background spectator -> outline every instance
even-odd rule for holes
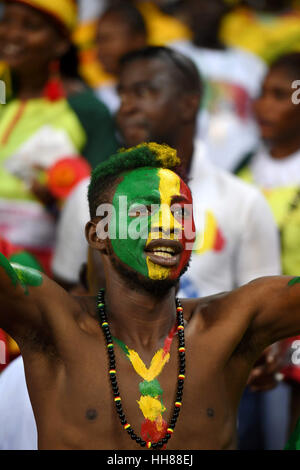
[[[207,155],[213,163],[225,169],[232,171],[245,153],[251,151],[257,146],[258,138],[258,131],[252,114],[251,103],[252,99],[257,96],[266,70],[264,63],[259,58],[248,52],[236,47],[227,47],[220,38],[220,29],[225,16],[231,10],[226,0],[189,0],[188,18],[193,35],[193,41],[173,43],[172,46],[191,58],[197,66],[205,81],[205,94],[201,104],[201,111],[198,121],[198,137],[205,141],[207,148]]]
[[[300,252],[299,248],[300,232],[300,138],[299,132],[300,118],[300,108],[292,98],[293,92],[292,83],[300,77],[300,53],[295,53],[282,57],[273,63],[264,82],[261,95],[255,102],[255,111],[262,138],[261,146],[256,152],[248,156],[236,173],[242,178],[258,186],[266,197],[276,220],[281,237],[281,252],[282,270],[285,275],[293,275],[300,272]],[[285,371],[286,378],[290,380],[293,388],[291,411],[291,426],[293,430],[300,413],[300,368],[290,363]]]
[[[254,53],[261,57],[267,62],[271,62],[281,55],[288,52],[300,50],[300,6],[299,1],[285,0],[267,0],[261,1],[245,0],[240,7],[234,10],[225,20],[222,29],[221,36],[224,43],[230,46],[237,46]]]
[[[69,38],[76,24],[76,8],[72,0],[64,0],[54,5],[50,0],[39,1],[31,0],[24,2],[20,1],[6,1],[4,14],[0,23],[0,57],[12,71],[14,97],[0,109],[0,233],[11,241],[24,247],[38,256],[48,273],[49,263],[55,235],[55,220],[52,212],[54,201],[46,186],[41,181],[41,170],[45,170],[62,157],[83,154],[92,166],[108,157],[117,147],[112,120],[106,107],[96,99],[79,78],[77,71],[76,53]]]
[[[116,112],[119,106],[119,100],[116,89],[120,66],[119,63],[122,56],[130,52],[146,46],[147,42],[147,31],[145,22],[142,15],[137,8],[129,3],[120,3],[107,8],[101,16],[97,25],[96,42],[97,54],[103,69],[103,81],[99,86],[96,91],[97,96],[108,106],[112,113]]]

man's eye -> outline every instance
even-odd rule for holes
[[[173,214],[176,219],[178,219],[182,220],[185,218],[191,217],[190,216],[190,211],[188,208],[179,206],[173,209]]]
[[[129,217],[147,217],[152,212],[145,206],[137,206],[130,208],[129,213],[128,212]]]
[[[144,97],[148,95],[150,91],[150,88],[147,86],[139,86],[135,88],[135,93],[137,97]]]

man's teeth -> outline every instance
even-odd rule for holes
[[[175,254],[174,250],[172,248],[162,247],[158,247],[154,249],[153,248],[153,253],[161,257],[166,258],[172,258]]]

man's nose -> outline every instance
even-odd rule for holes
[[[176,220],[168,205],[162,204],[161,208],[154,217],[151,226],[151,232],[158,234],[159,238],[162,235],[168,236],[169,235],[173,235],[177,238],[180,237],[183,229],[181,223]]]
[[[120,108],[119,109],[119,114],[129,114],[136,110],[136,101],[133,96],[132,96],[128,94],[128,95],[121,96]]]

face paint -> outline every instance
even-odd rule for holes
[[[192,200],[190,191],[183,181],[174,172],[165,169],[151,168],[140,168],[125,175],[123,181],[117,186],[113,201],[113,206],[115,210],[109,229],[111,243],[115,253],[122,262],[144,276],[154,280],[171,279],[177,279],[190,258],[195,230],[192,211]],[[188,215],[182,214],[184,210],[184,205],[188,205]],[[160,245],[159,240],[164,240]],[[122,204],[127,200],[127,204]]]
[[[10,263],[5,256],[0,253],[0,266],[5,270],[11,281],[14,287],[15,287],[20,283],[24,290],[26,295],[29,294],[28,290],[28,286],[38,287],[42,284],[43,278],[40,272],[36,270],[31,268],[25,267],[16,263]]]
[[[180,177],[170,170],[164,169],[159,169],[158,172],[160,181],[159,190],[161,197],[161,205],[160,210],[153,216],[151,224],[151,231],[146,246],[148,248],[151,242],[158,239],[169,239],[180,242],[183,249],[177,266],[170,268],[160,266],[147,257],[147,265],[150,279],[177,279],[191,256],[192,246],[188,247],[188,243],[192,245],[195,239],[195,229],[192,210],[192,199],[190,191],[186,184],[182,181]],[[178,202],[173,204],[174,200]]]
[[[126,355],[136,372],[144,380],[139,385],[141,396],[137,402],[141,411],[145,419],[142,424],[141,429],[141,438],[147,442],[156,442],[163,438],[167,430],[167,423],[162,416],[166,409],[162,401],[163,391],[157,379],[170,358],[170,349],[177,328],[176,324],[171,330],[164,343],[163,348],[157,351],[153,357],[149,368],[147,368],[137,352],[129,348],[121,341],[113,337],[113,341],[117,343]]]
[[[300,277],[296,277],[294,278],[288,282],[288,285],[291,286],[296,285],[294,284],[300,283]]]
[[[24,289],[26,295],[29,295],[28,286],[37,287],[41,285],[43,281],[43,278],[40,272],[34,269],[22,266],[18,264],[12,262],[12,266],[15,272],[20,283]]]
[[[10,278],[13,285],[15,288],[17,285],[19,280],[17,275],[15,271],[5,256],[1,253],[0,254],[0,265],[5,271],[9,278]]]

